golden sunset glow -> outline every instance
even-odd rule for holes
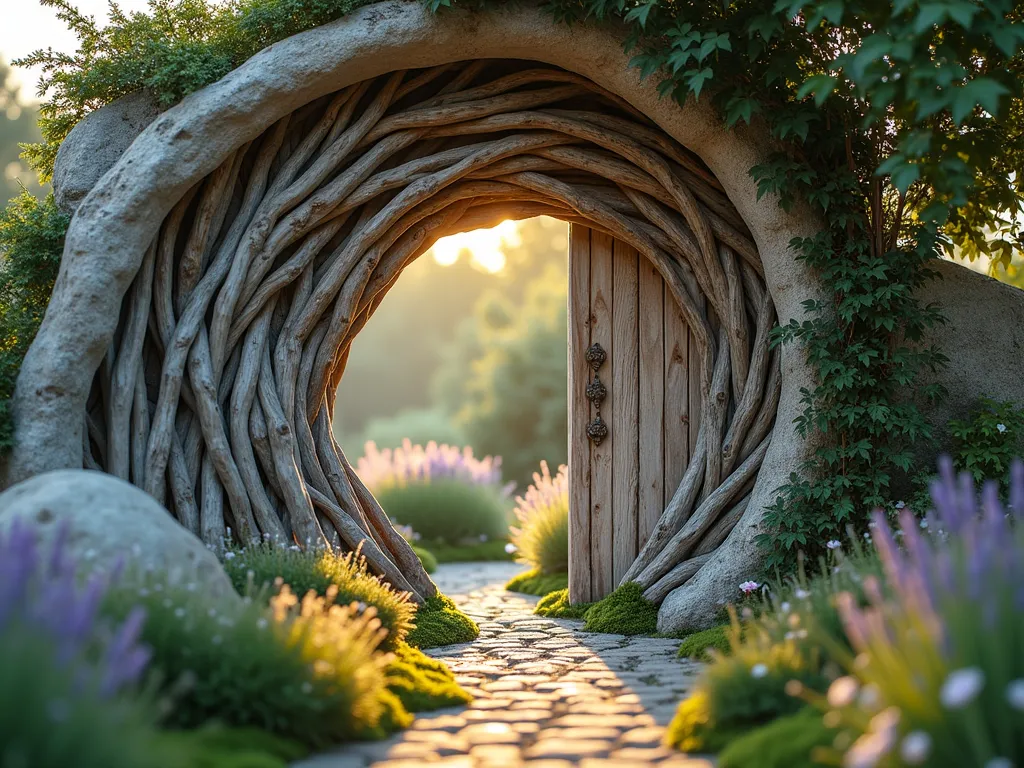
[[[432,247],[429,252],[437,263],[444,266],[454,264],[465,253],[473,264],[490,273],[497,273],[505,266],[506,260],[505,249],[515,247],[522,244],[517,221],[506,220],[492,228],[475,230],[461,233],[440,239]]]

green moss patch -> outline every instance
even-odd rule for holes
[[[511,591],[540,596],[545,596],[553,592],[567,590],[568,584],[568,573],[560,573],[544,574],[539,568],[535,568],[516,576],[507,583],[505,588]]]
[[[720,751],[734,739],[746,733],[746,728],[731,726],[722,726],[713,716],[709,700],[705,692],[697,691],[681,703],[673,719],[666,730],[665,740],[666,744],[687,753],[711,753]]]
[[[722,768],[749,768],[754,765],[760,768],[812,768],[823,763],[814,759],[817,750],[831,746],[838,731],[826,727],[821,712],[808,707],[795,714],[781,718],[736,738],[720,753],[718,765]]]
[[[539,601],[534,611],[535,614],[552,618],[583,619],[587,611],[592,607],[593,603],[570,604],[568,588],[549,593]]]
[[[715,650],[723,654],[728,654],[731,648],[730,637],[731,624],[724,624],[698,632],[693,633],[683,638],[678,653],[679,658],[690,658],[705,661],[712,659],[709,650]]]
[[[454,602],[446,596],[440,593],[428,599],[425,604],[419,607],[414,618],[415,625],[406,638],[409,645],[419,648],[430,648],[471,641],[479,636],[479,628],[473,620],[458,609]]]
[[[404,643],[395,650],[395,657],[387,669],[386,682],[387,688],[399,698],[406,709],[411,712],[423,712],[469,703],[473,697],[456,683],[453,673],[444,663],[431,658],[418,649]]]
[[[653,635],[657,630],[657,622],[658,606],[642,597],[643,589],[636,582],[628,582],[592,606],[585,614],[585,631],[629,635]]]

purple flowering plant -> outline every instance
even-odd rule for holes
[[[95,575],[83,582],[78,576],[76,564],[70,555],[63,529],[48,547],[40,542],[34,528],[17,521],[5,532],[0,533],[0,764],[52,768],[74,765],[83,768],[126,768],[170,765],[171,757],[153,746],[158,738],[156,707],[139,685],[151,653],[139,640],[145,617],[141,610],[133,610],[121,621],[109,622],[101,609],[112,576]]]
[[[475,545],[507,538],[513,485],[502,483],[500,456],[477,458],[469,446],[461,448],[429,442],[426,446],[414,445],[407,438],[399,449],[380,449],[371,441],[365,445],[365,454],[357,463],[358,473],[394,522],[412,529],[428,545],[435,542],[462,545]]]
[[[851,768],[915,765],[999,768],[1024,764],[1024,526],[1024,466],[1018,461],[1012,466],[1008,509],[1000,502],[997,484],[988,482],[979,494],[969,473],[954,477],[951,460],[944,459],[931,490],[934,507],[923,528],[907,509],[900,515],[898,537],[881,512],[875,512],[874,542],[884,568],[884,594],[881,579],[865,579],[866,606],[849,594],[839,594],[839,609],[853,653],[846,676],[837,679],[829,690],[827,722],[843,726],[851,736],[849,746],[843,750],[842,765]]]

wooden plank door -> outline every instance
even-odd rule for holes
[[[572,223],[569,241],[569,460],[570,492],[569,569],[570,598],[573,603],[597,600],[614,590],[652,531],[684,473],[696,432],[699,400],[694,366],[690,360],[689,331],[674,300],[654,266],[632,247],[598,231]],[[587,398],[587,386],[597,377],[606,389],[605,397],[598,404]],[[607,356],[596,372],[586,358],[596,344]],[[599,417],[608,430],[599,440],[588,435],[588,427]]]

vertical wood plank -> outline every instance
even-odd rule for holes
[[[701,381],[700,377],[701,363],[699,352],[691,332],[688,341],[689,354],[688,359],[688,371],[689,427],[689,454],[692,455],[695,449],[701,418]],[[702,297],[701,302],[702,307],[705,303]]]
[[[613,266],[613,350],[610,389],[616,393],[610,428],[614,436],[612,465],[613,473],[612,517],[613,521],[613,578],[616,586],[637,556],[639,461],[639,348],[638,308],[639,288],[639,258],[637,250],[617,239],[614,243]]]
[[[571,603],[589,602],[593,600],[591,577],[591,550],[590,445],[585,429],[590,419],[590,407],[585,395],[589,371],[585,358],[586,351],[590,344],[590,229],[573,223],[569,227],[568,292],[569,343],[568,358],[569,460],[569,591]]]
[[[665,382],[664,281],[648,259],[640,257],[639,262],[639,511],[637,538],[640,549],[646,543],[665,508],[665,448],[664,441],[666,427],[664,393]]]
[[[677,488],[685,472],[690,452],[690,404],[688,392],[689,388],[689,330],[676,301],[666,285],[664,292],[664,310],[665,326],[664,339],[665,361],[665,485],[667,501]]]
[[[590,444],[590,501],[592,598],[597,600],[614,590],[612,501],[613,497],[613,473],[612,456],[617,437],[611,421],[616,408],[618,394],[611,380],[617,353],[613,341],[612,311],[613,307],[613,239],[608,235],[591,230],[590,330],[591,344],[598,343],[607,351],[608,358],[600,373],[608,388],[608,396],[601,407],[602,415],[609,427],[609,435],[598,445]]]

